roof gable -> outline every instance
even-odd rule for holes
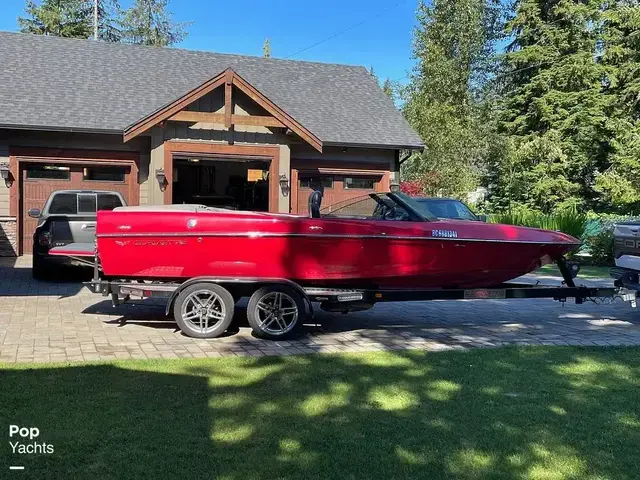
[[[0,32],[0,127],[60,130],[96,131],[122,134],[125,128],[200,86],[225,69],[230,67],[242,78],[326,145],[360,145],[386,148],[421,147],[421,140],[363,67],[306,62],[151,47],[116,44],[83,40]]]
[[[177,114],[196,101],[217,88],[225,86],[225,123],[227,127],[233,125],[233,119],[231,101],[231,89],[233,85],[244,93],[252,100],[270,114],[281,125],[288,128],[306,141],[316,149],[322,152],[322,142],[316,136],[245,80],[232,69],[228,68],[219,74],[154,112],[148,115],[129,126],[124,131],[124,140],[127,141],[147,131],[155,125],[177,117]]]

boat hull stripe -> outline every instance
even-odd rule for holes
[[[545,241],[512,240],[500,239],[455,238],[441,237],[411,236],[391,236],[379,234],[362,235],[338,234],[330,234],[314,233],[310,234],[300,233],[272,233],[250,232],[185,232],[181,233],[120,233],[98,234],[96,238],[129,238],[152,237],[231,237],[238,238],[242,237],[251,238],[263,238],[272,237],[276,238],[293,237],[298,237],[344,239],[371,239],[404,240],[418,241],[425,240],[464,242],[512,243],[524,244],[559,245],[582,245],[580,243]]]

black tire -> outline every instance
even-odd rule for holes
[[[53,269],[51,264],[45,258],[38,254],[34,254],[32,261],[32,278],[36,280],[50,280],[53,275]]]
[[[306,307],[303,297],[294,289],[285,285],[271,285],[269,286],[261,287],[252,294],[247,305],[247,319],[255,335],[262,338],[273,339],[280,339],[287,338],[294,335],[304,322],[306,315]],[[263,306],[258,305],[270,305],[272,299],[277,300],[277,294],[281,294],[281,304],[283,310],[295,307],[296,311],[294,316],[288,312],[280,314],[269,322],[268,315],[278,311],[274,304],[274,311],[270,312],[265,311]]]
[[[204,282],[191,285],[182,290],[178,295],[173,306],[174,318],[179,327],[186,336],[197,338],[214,338],[223,334],[232,322],[234,314],[234,300],[230,292],[220,285]],[[200,295],[210,295],[209,302],[213,297],[210,313],[217,321],[210,325],[210,318],[205,318],[207,313],[189,319],[189,314],[196,314],[196,308],[195,300],[199,301]],[[217,319],[216,312],[221,318]]]

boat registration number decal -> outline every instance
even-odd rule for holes
[[[435,229],[436,230],[432,230],[432,236],[435,237],[456,238],[458,237],[457,231],[453,230],[449,230]]]
[[[506,299],[506,289],[471,289],[464,291],[464,299]]]

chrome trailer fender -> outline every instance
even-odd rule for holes
[[[304,289],[297,283],[287,279],[281,278],[239,278],[202,276],[192,278],[179,285],[172,293],[168,300],[166,308],[165,314],[169,315],[173,307],[175,301],[180,292],[191,285],[198,283],[214,283],[222,286],[243,284],[250,285],[255,285],[257,290],[258,286],[278,284],[286,285],[297,291],[305,301],[309,310],[309,314],[313,317],[313,308],[309,297]]]

